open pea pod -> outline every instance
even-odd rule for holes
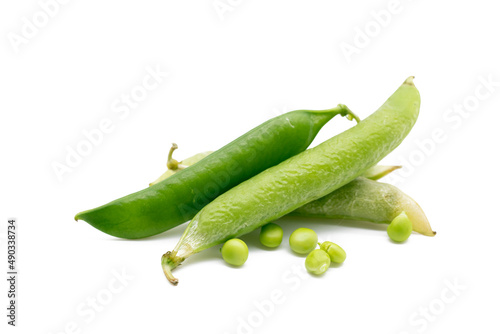
[[[437,233],[433,231],[425,214],[417,202],[393,185],[388,184],[371,180],[364,177],[359,177],[328,195],[304,205],[289,214],[296,216],[316,217],[374,222],[375,223],[384,223],[388,224],[404,210],[412,223],[414,231],[427,236],[433,236]]]

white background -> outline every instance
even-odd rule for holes
[[[9,327],[9,333],[164,333],[300,333],[320,331],[326,333],[493,333],[499,330],[498,214],[498,163],[500,87],[498,10],[493,1],[401,1],[382,27],[372,15],[392,8],[389,1],[287,1],[223,0],[232,9],[218,14],[211,0],[201,1],[71,1],[61,5],[45,23],[38,1],[5,1],[0,5],[1,41],[0,83],[1,189],[0,213],[3,255],[7,217],[19,219],[19,291],[18,328],[5,325],[6,281],[1,279],[2,328]],[[413,75],[422,97],[421,114],[413,130],[401,146],[382,162],[405,165],[405,170],[385,181],[395,183],[421,204],[438,236],[432,238],[414,234],[404,245],[390,243],[383,226],[302,219],[281,219],[286,238],[280,248],[270,252],[259,246],[256,233],[243,237],[251,249],[247,263],[237,270],[224,264],[217,247],[194,256],[174,273],[181,281],[175,288],[164,279],[160,264],[160,255],[174,247],[185,225],[148,240],[126,241],[107,236],[86,223],[73,221],[74,214],[143,188],[163,172],[170,143],[178,142],[177,157],[181,159],[206,150],[215,150],[269,118],[293,109],[326,109],[343,102],[363,118],[378,108],[409,75]],[[318,278],[302,274],[304,258],[291,254],[287,240],[293,229],[305,226],[315,229],[321,240],[337,241],[347,252],[347,262]],[[55,162],[65,164],[67,152],[86,139],[83,132],[97,128],[103,119],[111,119],[114,127],[88,155],[59,180],[52,167]],[[127,115],[114,112],[113,104],[142,84],[149,68],[170,73]],[[313,146],[354,124],[338,117],[322,129]],[[11,41],[21,36],[34,15],[40,27],[16,46]],[[346,57],[340,46],[357,46],[356,53]],[[125,283],[116,283],[112,277],[123,270],[127,276]],[[100,299],[99,311],[90,311],[89,300]],[[429,143],[435,131],[443,134],[439,143]],[[281,303],[269,305],[268,299],[281,293]],[[369,39],[362,40],[358,31],[369,29]],[[487,88],[485,79],[496,83]],[[447,286],[459,285],[454,293]],[[300,267],[299,276],[290,270]],[[263,312],[256,304],[267,306]]]

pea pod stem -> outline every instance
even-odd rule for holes
[[[172,143],[172,145],[169,151],[167,163],[167,167],[170,171],[171,170],[183,169],[188,166],[186,166],[179,164],[179,162],[177,160],[173,158],[173,154],[176,149],[178,149],[178,145],[176,143]]]
[[[353,113],[349,110],[350,111],[346,116],[348,120],[352,121],[353,119],[357,122],[355,123],[360,123],[361,119],[355,114]],[[347,108],[346,105],[345,107]]]
[[[361,121],[359,117],[353,112],[344,104],[339,104],[335,107],[330,109],[324,110],[314,111],[312,112],[321,113],[329,113],[334,112],[339,114],[343,117],[345,117],[350,121],[355,120],[357,124]]]
[[[173,154],[176,149],[178,149],[178,145],[175,143],[173,143],[170,149],[167,160],[167,170],[159,177],[153,182],[148,185],[151,186],[156,184],[164,180],[178,172],[198,162],[214,152],[210,151],[199,153],[191,157],[185,159],[179,162],[179,161],[173,158]]]
[[[176,257],[174,253],[169,251],[163,255],[162,258],[162,265],[163,271],[168,280],[171,284],[176,285],[178,284],[178,279],[174,277],[171,271],[171,268],[175,268],[182,260],[180,259],[176,261]]]

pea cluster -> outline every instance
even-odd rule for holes
[[[339,245],[329,241],[318,243],[318,236],[314,230],[307,228],[298,228],[290,235],[289,242],[292,251],[299,254],[308,254],[305,261],[305,266],[307,271],[315,275],[320,275],[326,272],[331,263],[340,264],[344,262],[346,258],[346,252]],[[235,238],[227,241],[221,249],[223,259],[229,264],[235,266],[240,266],[244,264],[248,258],[249,251],[245,242],[240,239]],[[407,240],[411,234],[413,225],[404,211],[392,220],[387,229],[387,232],[390,239],[396,242],[403,242]],[[274,223],[268,223],[262,227],[259,237],[260,242],[265,246],[271,248],[276,248],[281,244],[283,237],[283,229],[278,225]],[[315,248],[319,245],[319,249]]]
[[[327,241],[322,243],[318,243],[318,236],[314,230],[307,228],[298,228],[290,235],[289,242],[290,247],[295,253],[302,254],[308,254],[305,261],[306,269],[311,273],[317,275],[321,275],[329,268],[331,263],[343,263],[346,258],[346,253],[340,246],[332,242]],[[229,264],[235,266],[240,266],[244,264],[248,258],[248,248],[244,241],[235,238],[227,241],[221,249],[221,253],[224,260]],[[281,244],[283,237],[283,229],[278,225],[274,223],[270,223],[263,226],[260,233],[259,238],[263,245],[270,248],[276,248]],[[320,248],[316,249],[319,244]]]

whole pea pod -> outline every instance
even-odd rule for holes
[[[355,179],[397,147],[407,135],[417,120],[420,104],[420,95],[413,83],[413,77],[409,77],[377,111],[353,127],[315,147],[298,154],[279,164],[266,170],[226,192],[207,205],[191,220],[179,242],[171,252],[165,253],[162,257],[162,266],[167,279],[174,285],[179,282],[170,272],[191,255],[235,237],[245,234],[298,208],[303,205],[326,195]]]
[[[340,105],[332,109],[319,111],[303,110],[289,112],[271,119],[246,133],[220,149],[210,154],[195,164],[179,171],[165,179],[147,188],[96,208],[78,213],[74,220],[83,220],[98,229],[113,236],[132,239],[147,237],[163,232],[191,219],[203,207],[222,193],[268,168],[277,164],[305,150],[313,140],[323,125],[336,115],[348,116],[349,119],[357,118],[346,106]]]
[[[404,210],[412,223],[413,230],[427,236],[433,236],[437,233],[433,231],[425,214],[416,201],[393,185],[388,184],[371,180],[364,177],[359,177],[354,180],[324,197],[308,203],[297,209],[289,214],[295,216],[328,218],[365,221],[388,224]]]

